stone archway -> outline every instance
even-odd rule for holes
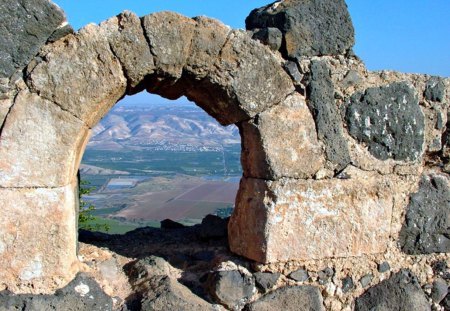
[[[29,60],[20,60],[20,65],[5,70],[15,89],[0,102],[0,290],[6,288],[15,292],[50,292],[66,284],[79,269],[76,251],[77,170],[91,129],[119,99],[144,90],[172,99],[185,95],[224,125],[236,123],[243,139],[241,160],[244,173],[236,200],[236,208],[229,225],[230,248],[235,253],[263,263],[357,256],[379,253],[395,248],[409,194],[415,191],[421,174],[434,174],[435,167],[427,167],[424,158],[442,152],[439,162],[449,154],[442,142],[446,134],[448,90],[449,81],[414,75],[368,72],[360,61],[347,53],[353,43],[353,31],[343,0],[336,10],[327,10],[311,1],[312,9],[302,9],[288,0],[279,5],[269,6],[252,12],[262,24],[255,23],[254,37],[267,42],[275,51],[269,49],[243,31],[230,29],[216,20],[200,17],[191,19],[174,13],[164,12],[139,18],[132,13],[126,12],[99,25],[88,25],[76,34],[68,34],[43,46],[37,56],[31,51],[32,61],[21,71]],[[328,39],[306,31],[306,39],[291,29],[274,29],[272,13],[283,14],[292,9],[297,14],[316,14],[325,19],[307,18],[305,30],[331,26]],[[317,39],[319,44],[310,51],[301,51],[300,47]],[[53,34],[57,22],[39,46]],[[380,109],[378,102],[386,102],[390,108]],[[12,77],[15,69],[23,74]]]

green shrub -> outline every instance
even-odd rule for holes
[[[79,199],[80,207],[79,205],[78,224],[78,228],[91,231],[99,231],[101,230],[106,232],[110,230],[110,226],[107,224],[101,224],[97,223],[97,217],[93,216],[93,212],[95,209],[94,205],[83,200],[82,196],[90,193],[95,190],[95,187],[89,187],[90,183],[81,179],[79,189]]]

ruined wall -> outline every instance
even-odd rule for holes
[[[246,21],[248,31],[232,30],[215,20],[203,17],[191,19],[174,13],[158,13],[139,18],[128,11],[99,25],[88,25],[74,35],[65,24],[63,13],[46,1],[30,3],[22,0],[20,8],[10,7],[1,18],[13,43],[6,43],[1,49],[0,154],[0,266],[0,287],[20,292],[47,292],[66,284],[78,269],[76,254],[76,173],[90,130],[121,97],[144,90],[169,98],[188,97],[223,124],[238,124],[242,138],[242,165],[244,172],[236,202],[236,208],[229,225],[229,241],[232,252],[262,263],[260,270],[279,271],[305,266],[312,270],[325,266],[333,267],[339,280],[348,275],[348,262],[354,263],[354,277],[360,277],[388,258],[395,263],[394,270],[407,266],[415,258],[408,255],[442,253],[439,258],[447,258],[450,250],[448,116],[450,79],[392,72],[369,72],[351,50],[354,42],[353,27],[344,1],[304,1],[287,0],[253,11]],[[42,12],[55,17],[55,22],[38,22],[39,35],[25,35],[30,23],[18,17],[31,13],[40,21]],[[429,255],[415,270],[423,280],[423,270],[435,257]],[[42,6],[45,10],[34,10],[33,5]]]

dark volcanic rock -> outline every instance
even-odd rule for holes
[[[328,283],[330,280],[334,275],[334,270],[331,268],[328,267],[318,272],[318,276],[319,284],[323,285],[324,284]]]
[[[165,219],[160,222],[162,230],[163,229],[176,229],[183,228],[186,227],[182,224],[174,221],[170,219]]]
[[[254,278],[255,278],[255,282],[258,288],[265,292],[274,287],[281,276],[281,274],[279,273],[268,273],[258,272],[253,274]]]
[[[346,293],[354,289],[355,287],[352,277],[348,276],[342,280],[342,292],[345,293]]]
[[[373,310],[382,311],[389,311],[394,310],[403,311],[418,310],[423,311],[430,310],[430,306],[415,276],[408,270],[402,270],[394,275],[389,279],[384,281],[369,289],[356,300],[355,311],[369,311]]]
[[[434,101],[443,102],[445,97],[445,86],[444,81],[442,78],[438,77],[431,77],[427,82],[425,90],[424,95],[427,100]]]
[[[286,0],[273,3],[261,8],[253,10],[246,19],[246,28],[250,30],[273,27],[277,28],[283,33],[283,44],[281,51],[286,58],[294,58],[304,56],[337,55],[346,53],[354,45],[354,30],[348,10],[344,0]]]
[[[250,311],[266,311],[281,310],[285,311],[304,310],[311,310],[318,311],[325,310],[323,306],[323,300],[319,290],[317,287],[309,286],[289,286],[278,289],[262,297],[258,300],[248,305],[245,310]]]
[[[378,265],[378,272],[382,273],[386,272],[390,270],[390,266],[388,262],[384,261],[386,262],[384,262]]]
[[[197,310],[214,310],[213,306],[191,292],[188,288],[167,276],[154,276],[149,280],[147,285],[149,289],[147,293],[145,293],[141,303],[141,311],[164,311],[169,310],[174,311]]]
[[[299,269],[289,274],[289,278],[290,278],[296,281],[300,282],[304,282],[308,280],[309,279],[309,275],[307,271],[303,269]]]
[[[268,28],[258,29],[253,32],[252,38],[259,41],[263,44],[269,46],[272,50],[276,51],[280,49],[282,43],[282,39],[283,35],[279,29],[277,28],[270,27]]]
[[[399,241],[403,251],[408,254],[427,254],[437,252],[450,252],[450,190],[447,177],[442,175],[428,175],[421,178],[418,192],[411,194],[409,203],[407,209],[405,222],[400,232]]]
[[[4,292],[0,293],[0,311],[21,310],[32,311],[53,310],[76,311],[108,311],[112,310],[112,299],[104,293],[98,284],[92,278],[85,274],[79,273],[76,278],[65,287],[59,290],[53,295],[17,295],[9,294]]]
[[[372,274],[366,274],[368,275],[364,275],[360,280],[360,283],[363,288],[367,287],[372,282],[373,276]]]
[[[26,66],[32,58],[54,33],[57,28],[65,21],[64,13],[55,5],[49,1],[45,0],[20,0],[16,1],[0,1],[0,77],[10,77],[16,70],[20,70]]]
[[[217,216],[209,214],[203,219],[200,227],[199,234],[200,239],[218,239],[227,237],[227,233],[228,219],[223,219]]]
[[[309,99],[308,104],[314,118],[316,125],[318,137],[325,145],[325,150],[328,160],[336,165],[336,171],[340,171],[346,167],[350,162],[350,157],[347,142],[344,138],[342,121],[338,112],[334,99],[334,88],[329,69],[324,61],[312,61],[311,66],[311,76],[308,88],[308,95]]]
[[[254,277],[246,275],[236,270],[231,271],[218,271],[214,272],[209,276],[208,281],[209,292],[215,301],[226,306],[231,309],[235,308],[237,306],[243,306],[248,299],[252,297],[255,286]]]
[[[359,141],[367,144],[369,152],[378,159],[383,160],[390,158],[397,160],[416,160],[422,155],[424,138],[424,116],[419,106],[418,99],[415,94],[414,89],[404,82],[399,82],[380,87],[368,88],[364,93],[358,92],[352,95],[346,108],[345,117],[350,135]]]
[[[447,283],[443,280],[438,278],[433,283],[433,285],[431,293],[431,297],[434,302],[439,303],[447,296],[448,292],[448,287]]]

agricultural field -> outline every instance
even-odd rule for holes
[[[89,166],[88,174],[82,174],[81,179],[89,182],[89,187],[95,188],[90,194],[83,196],[84,200],[95,206],[93,214],[96,223],[110,225],[110,233],[123,233],[144,226],[159,226],[159,220],[170,219],[189,225],[199,223],[206,214],[215,214],[225,217],[229,215],[233,209],[241,172],[239,159],[240,153],[240,146],[230,145],[222,152],[206,151],[178,152],[147,150],[124,150],[120,151],[100,150],[86,150],[82,163]],[[111,172],[120,172],[120,174],[108,174]]]

